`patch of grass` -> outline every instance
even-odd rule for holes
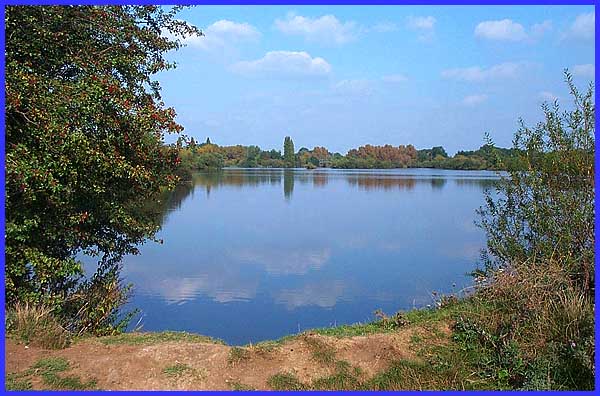
[[[231,383],[230,382],[231,389],[235,391],[252,391],[256,390],[255,388],[251,387],[240,382],[235,381]]]
[[[274,390],[305,390],[306,386],[297,378],[295,374],[291,373],[279,373],[270,377],[267,381],[267,385]]]
[[[416,309],[403,312],[399,312],[389,317],[379,314],[380,320],[367,323],[359,323],[332,327],[311,329],[308,332],[332,337],[341,338],[393,332],[399,328],[411,325],[420,325],[428,323],[435,323],[449,320],[456,315],[457,312],[461,310],[461,299],[455,303],[449,304],[441,308],[430,308]]]
[[[273,352],[280,344],[273,342],[262,342],[264,343],[255,344],[245,347],[247,348],[255,353],[255,354],[264,356],[269,354]]]
[[[87,382],[82,382],[79,376],[69,376],[61,377],[55,374],[48,374],[42,376],[44,383],[52,389],[59,390],[91,390],[96,388],[96,380],[91,380]]]
[[[37,361],[32,367],[34,370],[39,371],[43,374],[44,373],[54,373],[61,372],[65,371],[69,369],[69,362],[65,359],[61,357],[46,357],[48,358],[43,358]]]
[[[236,347],[232,347],[230,351],[228,356],[227,363],[231,365],[238,363],[239,363],[244,360],[246,360],[250,358],[250,354],[248,350],[244,348]]]
[[[166,376],[171,377],[179,377],[185,373],[186,372],[192,370],[192,369],[189,365],[182,363],[176,363],[176,364],[168,366],[166,366],[163,370],[163,372]]]
[[[5,381],[5,390],[29,390],[32,388],[31,379],[31,370],[27,370],[26,372],[20,373],[7,373]]]
[[[310,388],[316,390],[359,390],[364,389],[362,378],[362,371],[357,367],[352,367],[347,361],[335,361],[335,371],[332,375],[317,379],[311,383]]]
[[[185,332],[175,332],[167,331],[165,332],[144,332],[124,333],[112,336],[107,336],[99,338],[99,341],[107,345],[123,344],[130,345],[151,345],[160,343],[177,341],[195,343],[203,343],[224,344],[224,342],[220,340],[206,336]]]
[[[28,371],[29,376],[35,375],[39,375],[43,381],[50,389],[59,390],[79,390],[96,389],[96,382],[94,379],[87,382],[82,382],[79,376],[61,376],[57,374],[67,371],[70,367],[69,362],[65,359],[61,357],[49,357],[38,360]]]
[[[332,365],[335,361],[335,349],[330,346],[322,340],[308,334],[306,334],[300,337],[307,345],[311,351],[312,357],[313,360],[324,365]]]
[[[310,332],[331,337],[342,338],[358,336],[362,336],[392,331],[393,330],[383,328],[376,323],[378,322],[364,323],[360,323],[348,325],[342,325],[334,327],[312,329]]]

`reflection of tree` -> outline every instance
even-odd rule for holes
[[[415,186],[417,179],[413,178],[395,177],[384,177],[376,175],[348,175],[347,178],[349,184],[353,186],[357,186],[362,189],[369,190],[380,189],[389,190],[394,188],[401,189],[412,190]]]
[[[294,181],[295,177],[294,172],[293,170],[286,169],[283,174],[284,180],[284,196],[286,200],[290,200],[291,198],[294,187]]]
[[[488,178],[457,178],[454,183],[458,186],[465,187],[467,186],[478,187],[483,190],[484,189],[492,188],[497,184],[498,179]]]
[[[327,185],[328,181],[328,174],[326,173],[318,172],[314,172],[313,175],[313,186],[318,187],[322,187]]]
[[[140,210],[155,221],[156,224],[162,225],[167,215],[172,211],[181,208],[183,201],[194,191],[194,185],[190,181],[186,182],[183,182],[175,186],[173,190],[168,191],[158,194],[152,199],[148,200]]]
[[[462,177],[418,176],[402,175],[335,173],[330,175],[328,172],[296,170],[292,169],[227,169],[221,171],[199,172],[194,175],[192,181],[193,185],[202,185],[206,190],[208,195],[213,188],[224,186],[245,186],[256,187],[267,184],[274,185],[281,184],[283,179],[284,196],[287,200],[291,199],[295,183],[306,184],[311,183],[315,187],[322,187],[327,185],[330,177],[345,179],[351,186],[355,186],[365,190],[389,190],[393,189],[406,190],[413,190],[417,185],[430,186],[437,191],[445,186],[449,179],[453,179],[458,186],[471,186],[483,189],[493,187],[496,179],[488,177]]]
[[[431,181],[431,185],[433,189],[442,189],[448,180],[445,178],[432,178]]]

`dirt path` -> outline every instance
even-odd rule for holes
[[[93,380],[96,388],[107,390],[191,390],[272,389],[269,380],[277,374],[290,374],[303,383],[310,383],[321,378],[334,374],[341,364],[352,368],[357,375],[368,378],[385,369],[394,361],[400,359],[418,359],[411,345],[411,337],[426,330],[420,328],[407,328],[392,332],[342,338],[306,333],[281,343],[268,343],[244,347],[233,347],[209,342],[169,341],[137,345],[122,343],[107,344],[100,339],[88,339],[80,341],[63,350],[46,350],[6,340],[6,373],[19,376],[29,373],[29,383],[32,389],[47,389],[42,376],[32,369],[43,358],[53,358],[68,362],[68,369],[59,375],[79,378],[83,383]]]

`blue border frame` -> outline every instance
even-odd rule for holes
[[[15,1],[7,0],[2,2],[0,13],[0,32],[1,70],[0,83],[4,87],[5,77],[5,6],[10,5],[116,5],[120,4],[163,5],[178,4],[185,5],[347,5],[495,5],[594,5],[596,14],[600,6],[594,0],[489,0],[374,0],[370,2],[366,0],[236,0],[229,2],[222,0],[195,1],[183,0],[158,0],[154,1],[136,0],[129,1],[83,0],[79,1],[59,0],[33,0]],[[256,391],[251,393],[281,393],[302,395],[324,393],[335,395],[353,394],[370,395],[415,395],[419,394],[502,395],[520,394],[576,395],[595,395],[600,388],[600,379],[596,372],[595,381],[596,391],[326,391]],[[39,395],[43,394],[60,395],[100,395],[113,394],[142,395],[163,393],[168,394],[208,394],[241,395],[250,393],[243,391],[8,391],[3,392],[8,395]],[[5,160],[5,116],[0,117],[0,159]],[[595,149],[595,186],[600,182],[600,154]],[[5,230],[5,195],[4,190],[1,195],[2,211],[0,224]],[[5,283],[0,281],[0,298],[4,306],[5,294]],[[0,363],[2,383],[5,384],[5,358]],[[5,334],[5,310],[0,311],[2,333]],[[5,104],[5,92],[3,88],[0,92],[0,102],[4,114]],[[596,311],[595,330],[596,341],[600,332],[597,312]],[[5,185],[5,166],[0,168],[0,179]],[[600,361],[596,343],[595,367],[597,371]],[[595,24],[595,37],[600,37],[600,24]],[[598,64],[598,45],[595,41],[595,64]],[[595,220],[595,234],[600,228],[600,223],[596,215]],[[5,344],[3,341],[0,345],[0,353],[5,357]],[[2,274],[5,274],[5,260],[3,255],[1,260]],[[595,301],[600,300],[600,290],[595,288]],[[595,213],[597,213],[599,199],[595,195]],[[600,73],[596,67],[595,81],[599,81]],[[595,250],[597,253],[600,243],[595,238]],[[3,252],[5,248],[5,237],[0,242]],[[598,92],[596,88],[594,97],[597,104]],[[598,258],[595,254],[595,267],[598,267]]]

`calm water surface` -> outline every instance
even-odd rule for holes
[[[160,236],[165,244],[149,243],[142,246],[140,255],[125,258],[123,274],[125,280],[134,284],[134,296],[130,304],[141,309],[143,329],[149,331],[168,330],[191,331],[219,338],[233,344],[244,344],[278,337],[310,328],[372,320],[374,310],[381,309],[387,313],[432,304],[431,291],[448,292],[471,283],[467,273],[475,268],[484,240],[483,232],[474,225],[475,211],[483,202],[483,190],[492,187],[496,176],[494,172],[417,169],[397,170],[318,170],[228,169],[217,173],[197,173],[190,184],[178,187],[163,205],[167,207]]]

